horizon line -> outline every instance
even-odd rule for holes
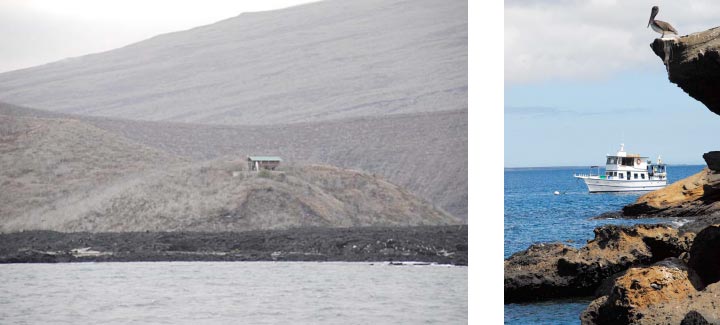
[[[503,169],[529,169],[536,168],[534,169],[551,168],[590,168],[590,166],[601,166],[600,169],[605,167],[601,165],[558,165],[556,166],[504,166]],[[668,166],[705,166],[705,163],[678,163],[676,164],[665,164]]]

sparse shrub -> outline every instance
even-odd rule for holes
[[[265,169],[262,170],[258,172],[258,177],[266,178],[270,179],[272,178],[272,174],[267,170],[263,170]]]

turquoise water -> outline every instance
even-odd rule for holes
[[[593,217],[603,213],[619,210],[625,205],[632,203],[643,193],[588,193],[583,180],[572,178],[573,173],[587,173],[589,169],[580,167],[554,167],[550,168],[524,168],[506,169],[504,176],[504,254],[506,258],[514,253],[525,249],[533,243],[560,241],[579,248],[593,237],[593,228],[605,224],[621,224],[682,222],[684,220],[650,219],[633,220],[619,219],[589,220]],[[579,314],[587,305],[588,301],[580,300],[566,300],[560,301],[529,304],[505,304],[505,323],[510,324],[579,324]],[[668,181],[673,182],[699,172],[704,165],[688,166],[668,166]],[[560,191],[562,195],[554,195],[553,191]]]

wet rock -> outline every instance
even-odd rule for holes
[[[569,254],[575,254],[578,250],[559,243],[551,244],[538,244],[530,246],[527,250],[514,254],[504,262],[504,297],[505,303],[529,301],[563,297],[584,295],[589,292],[589,288],[579,288],[571,283],[572,278],[558,274],[558,259]]]
[[[665,225],[639,225],[630,227],[607,225],[595,229],[595,238],[582,248],[577,249],[558,243],[533,245],[525,251],[514,254],[504,262],[504,291],[505,303],[542,300],[556,298],[592,295],[605,279],[625,270],[634,265],[650,264],[670,256],[676,256],[689,250],[691,238],[685,236],[679,237],[676,229]]]
[[[665,210],[665,208],[656,207],[652,206],[647,202],[636,202],[636,203],[625,206],[622,209],[622,216],[627,217],[631,217],[655,214]],[[603,217],[602,216],[596,217],[598,218]]]
[[[241,232],[132,232],[110,233],[64,233],[45,231],[0,234],[0,263],[19,263],[24,262],[37,263],[91,261],[312,261],[414,261],[461,265],[468,265],[467,226],[377,227],[325,228],[299,228],[288,230],[251,231]]]
[[[596,320],[599,315],[599,307],[606,303],[608,296],[601,296],[591,302],[587,308],[581,312],[580,319],[582,325],[596,324]]]
[[[73,256],[71,254],[64,252],[59,252],[57,253],[53,252],[41,251],[33,249],[21,249],[16,254],[8,256],[0,256],[0,263],[49,263],[68,262],[73,260]]]

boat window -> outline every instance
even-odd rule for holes
[[[634,179],[638,179],[638,174],[636,173],[634,173]]]
[[[624,176],[621,172],[619,175],[619,179],[620,177],[621,179],[625,177]]]
[[[607,164],[616,164],[616,157],[608,157],[607,162]]]
[[[645,179],[645,175],[643,172],[641,175],[641,179]]]

